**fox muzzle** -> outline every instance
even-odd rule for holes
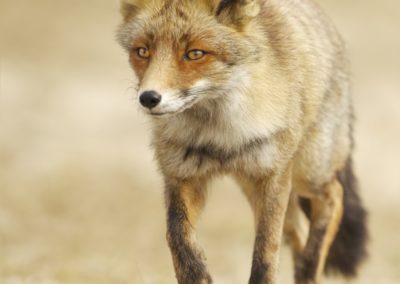
[[[142,105],[143,106],[149,109],[151,109],[155,107],[160,103],[162,98],[160,94],[155,91],[144,91],[140,96],[140,102]]]

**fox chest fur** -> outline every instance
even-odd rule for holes
[[[172,118],[167,122],[157,122],[153,135],[153,144],[156,150],[156,157],[164,174],[173,177],[183,179],[243,171],[257,175],[267,172],[273,168],[278,155],[278,148],[275,144],[276,142],[272,134],[273,129],[264,128],[264,129],[248,127],[242,123],[241,113],[227,115],[228,111],[234,112],[239,110],[218,110],[216,106],[212,112],[204,108],[199,108],[183,113],[176,118]]]

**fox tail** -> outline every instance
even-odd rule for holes
[[[367,213],[363,206],[362,201],[359,196],[358,191],[358,183],[353,173],[352,159],[350,158],[343,170],[338,173],[338,179],[342,186],[344,193],[343,204],[344,211],[341,223],[335,239],[330,249],[325,268],[325,273],[328,274],[338,272],[346,277],[352,277],[357,275],[357,269],[360,264],[367,256],[367,251],[366,247],[368,238],[367,217]]]

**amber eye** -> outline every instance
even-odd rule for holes
[[[195,49],[193,50],[191,50],[186,53],[185,58],[188,60],[198,60],[202,58],[206,55],[206,52],[201,50]]]
[[[142,48],[138,48],[136,52],[137,52],[137,54],[140,58],[147,59],[150,57],[150,53],[148,49],[146,48],[140,47]]]

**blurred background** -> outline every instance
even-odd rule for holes
[[[165,238],[165,223],[162,184],[149,145],[149,122],[138,112],[132,89],[133,77],[125,54],[115,41],[115,31],[119,22],[118,1],[79,0],[0,0],[0,272],[0,283],[11,284],[103,283],[162,284],[175,283],[173,269]],[[399,0],[363,1],[320,0],[319,2],[334,20],[348,43],[353,65],[353,90],[357,116],[355,161],[364,199],[370,213],[369,219],[371,231],[370,258],[365,264],[356,283],[400,283],[400,214],[399,210],[400,194],[400,57]],[[227,178],[213,183],[209,202],[200,224],[198,237],[206,252],[210,268],[216,283],[245,284],[249,276],[253,238],[253,221],[250,209],[238,188]],[[290,254],[286,248],[282,253],[281,283],[293,283]],[[343,278],[325,283],[348,283]]]

